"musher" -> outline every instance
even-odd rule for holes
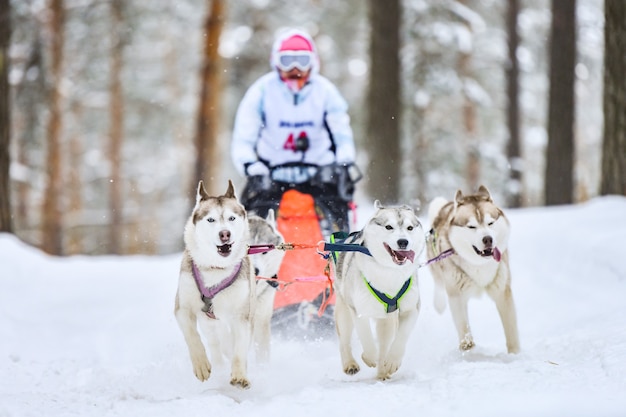
[[[333,83],[319,73],[319,59],[313,39],[305,32],[298,30],[289,30],[278,37],[273,46],[270,59],[272,71],[262,76],[250,86],[240,103],[236,115],[231,146],[232,160],[239,172],[247,177],[247,183],[242,194],[242,202],[246,208],[264,217],[270,208],[277,210],[284,192],[291,189],[311,195],[317,205],[332,222],[332,231],[349,231],[348,213],[354,190],[354,183],[360,179],[361,174],[355,164],[355,147],[346,101]]]

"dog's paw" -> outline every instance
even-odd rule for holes
[[[380,381],[385,381],[391,378],[391,373],[388,373],[381,369],[378,370],[376,378],[377,379]]]
[[[509,354],[516,354],[520,353],[520,349],[519,345],[508,345],[507,343],[507,350]]]
[[[350,362],[344,366],[344,373],[346,373],[348,375],[353,375],[357,374],[360,370],[360,369],[359,365],[355,362]]]
[[[204,360],[195,360],[193,364],[195,377],[196,376],[200,381],[204,381],[208,380],[211,374],[211,365],[205,357]]]
[[[475,347],[475,344],[473,340],[471,335],[466,335],[464,339],[462,340],[461,341],[459,345],[459,349],[463,351],[468,351]]]
[[[230,382],[231,385],[242,389],[249,389],[250,387],[250,382],[244,377],[233,377]]]
[[[393,374],[398,370],[401,364],[400,360],[395,361],[393,360],[385,360],[377,370],[377,380],[384,381],[390,379]]]
[[[361,357],[363,361],[368,367],[373,368],[377,366],[377,364],[376,360],[373,359],[364,353],[363,353]]]
[[[377,374],[378,379],[384,380],[389,378],[396,372],[397,372],[401,365],[401,361],[385,360],[383,364],[378,370],[378,376]]]

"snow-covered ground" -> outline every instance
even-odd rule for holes
[[[273,340],[271,364],[263,367],[250,360],[251,389],[243,391],[228,386],[228,369],[216,369],[208,382],[200,383],[193,375],[184,341],[172,314],[180,256],[150,257],[50,257],[21,243],[13,235],[0,235],[0,417],[53,416],[187,416],[377,416],[626,416],[626,197],[602,197],[577,206],[508,210],[513,229],[510,253],[522,348],[520,355],[507,355],[502,329],[493,303],[486,297],[470,303],[470,318],[477,346],[471,353],[459,353],[449,312],[437,316],[432,305],[432,281],[427,268],[421,270],[422,312],[409,343],[407,355],[399,372],[389,381],[377,382],[374,370],[364,367],[354,378],[342,374],[335,336],[294,340],[278,335]]]

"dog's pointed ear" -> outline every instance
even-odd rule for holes
[[[491,202],[493,201],[490,194],[489,190],[484,185],[480,185],[479,189],[477,194],[488,201]]]
[[[379,200],[375,200],[374,204],[374,208],[378,210],[379,209],[380,209],[384,208],[382,204]]]
[[[454,207],[455,209],[464,202],[464,197],[462,192],[459,188],[456,193],[455,195],[454,202]]]
[[[228,198],[236,198],[236,196],[233,184],[231,180],[229,178],[228,184],[228,188],[224,196]]]
[[[269,209],[266,217],[266,221],[274,228],[276,228],[276,224],[275,215],[274,209]]]
[[[201,179],[198,184],[196,198],[196,204],[209,198],[209,196],[204,187],[203,181]]]

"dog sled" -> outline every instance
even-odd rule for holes
[[[248,210],[265,217],[271,208],[275,211],[277,228],[286,242],[294,244],[293,250],[287,250],[278,273],[272,327],[279,332],[293,336],[325,333],[333,330],[334,297],[330,289],[330,274],[328,262],[318,251],[319,242],[330,240],[332,233],[349,232],[351,219],[354,224],[356,217],[356,207],[352,199],[355,185],[363,176],[356,165],[344,166],[331,165],[322,167],[297,163],[273,167],[269,177],[250,177],[242,196],[242,201]],[[305,184],[289,182],[289,178],[304,173],[312,178]]]

